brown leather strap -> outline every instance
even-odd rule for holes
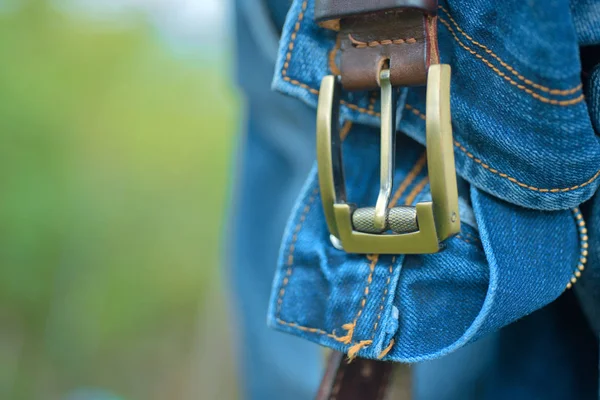
[[[330,356],[325,374],[317,395],[316,400],[383,400],[388,392],[391,374],[394,364],[383,362],[358,358],[349,363],[345,359],[344,354],[337,352],[333,352]]]
[[[415,9],[430,15],[436,15],[437,11],[437,0],[317,0],[315,6],[315,20],[323,26],[331,29],[335,29],[337,23],[342,18],[363,14],[399,9]]]
[[[426,84],[427,70],[430,64],[440,63],[437,42],[437,0],[317,0],[316,17],[322,26],[339,31],[338,35],[341,45],[340,67],[342,84],[346,90],[370,90],[377,89],[379,85],[379,73],[384,63],[390,67],[392,86],[418,86]]]

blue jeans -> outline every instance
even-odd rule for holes
[[[301,101],[288,100],[267,92],[265,83],[257,77],[272,73],[268,61],[259,66],[252,45],[240,39],[240,52],[247,51],[240,80],[248,95],[250,128],[244,154],[242,193],[236,219],[235,276],[245,269],[236,287],[245,320],[241,326],[264,338],[268,350],[245,341],[245,345],[272,359],[250,360],[249,373],[267,371],[269,362],[298,367],[299,398],[311,398],[320,366],[319,355],[313,348],[297,348],[299,353],[279,355],[277,343],[253,324],[262,324],[259,303],[250,300],[265,286],[265,271],[276,264],[275,278],[269,303],[268,322],[271,327],[339,351],[391,361],[417,363],[416,398],[430,399],[499,398],[593,398],[597,392],[597,341],[582,319],[565,322],[565,302],[576,310],[580,303],[598,335],[600,294],[599,219],[594,195],[600,182],[600,144],[594,130],[600,116],[600,86],[597,70],[582,81],[578,46],[600,44],[600,9],[595,1],[554,1],[537,8],[515,0],[498,4],[489,0],[451,0],[439,2],[439,40],[442,62],[452,65],[452,110],[459,189],[462,233],[448,242],[445,251],[432,255],[391,256],[347,254],[332,247],[320,203],[313,153],[314,113],[300,104],[315,108],[321,77],[331,73],[337,50],[333,33],[318,27],[313,20],[314,0],[295,0],[288,13],[275,65],[273,88]],[[372,93],[344,93],[341,119],[349,133],[343,147],[348,198],[360,206],[375,204],[377,192],[379,101]],[[395,183],[397,204],[414,204],[430,196],[424,152],[424,89],[404,89],[399,102]],[[298,197],[284,231],[280,227],[298,191]],[[553,303],[569,287],[574,287],[579,303],[571,293]],[[436,384],[443,376],[452,377],[451,384]],[[282,344],[284,350],[292,352],[292,345]],[[541,386],[535,371],[547,382]],[[284,238],[277,257],[280,233]]]
[[[236,177],[233,190],[230,227],[226,239],[225,253],[230,268],[228,272],[233,301],[233,314],[232,323],[239,350],[241,391],[247,399],[281,399],[284,392],[286,399],[299,400],[312,398],[320,378],[323,361],[318,346],[298,338],[269,329],[265,322],[272,281],[283,231],[293,205],[314,160],[314,135],[309,134],[315,122],[314,112],[307,107],[281,94],[270,90],[273,65],[277,52],[277,29],[266,9],[239,1],[237,9],[237,55],[239,64],[237,80],[246,97],[246,110],[236,158]],[[252,28],[251,24],[258,24],[261,29]]]

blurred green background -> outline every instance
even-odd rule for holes
[[[239,105],[230,77],[230,49],[204,48],[202,32],[180,41],[169,36],[137,2],[124,13],[115,10],[101,18],[84,9],[42,0],[0,2],[0,399],[97,399],[88,393],[101,390],[117,399],[235,399],[234,370],[228,334],[220,264],[220,244],[223,228]],[[224,1],[209,2],[213,8]]]

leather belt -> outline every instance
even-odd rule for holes
[[[346,361],[344,355],[338,352],[332,352],[329,358],[325,374],[315,400],[409,400],[411,396],[411,372],[408,364],[398,364],[358,358],[350,363]]]
[[[321,26],[338,31],[341,53],[340,67],[342,84],[345,90],[371,90],[379,88],[379,73],[383,64],[389,63],[392,86],[420,86],[426,84],[428,65],[440,63],[437,45],[437,0],[316,0],[315,18]]]

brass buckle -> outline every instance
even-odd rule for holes
[[[419,202],[415,207],[399,207],[389,208],[389,201],[392,194],[395,146],[396,106],[395,94],[389,79],[389,70],[383,70],[380,75],[381,97],[381,136],[380,191],[375,208],[357,208],[347,202],[342,158],[341,139],[339,133],[340,84],[334,75],[324,77],[321,84],[317,117],[317,153],[319,181],[324,212],[333,243],[348,253],[375,254],[418,254],[437,253],[441,248],[441,242],[460,231],[460,223],[450,110],[450,65],[437,64],[429,66],[426,108],[426,134],[427,156],[432,202]]]

